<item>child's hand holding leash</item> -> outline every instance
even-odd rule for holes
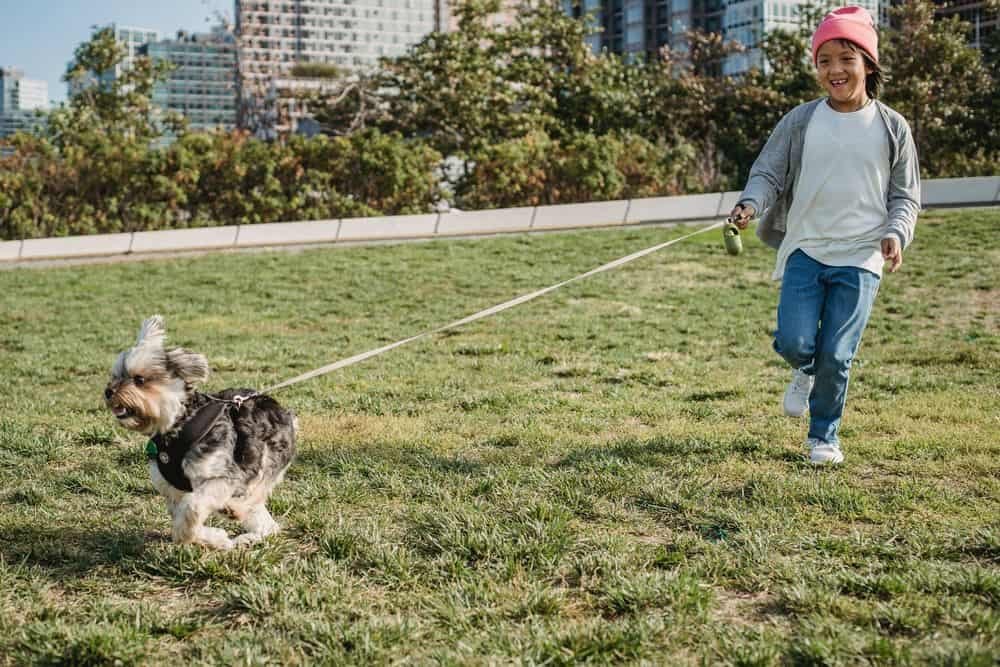
[[[890,273],[894,272],[902,265],[902,251],[899,239],[894,236],[885,237],[881,242],[881,249],[883,258],[887,261],[891,262],[889,268]]]
[[[756,214],[754,207],[747,205],[739,205],[739,204],[733,208],[729,216],[729,220],[741,230],[745,230],[748,226],[750,221]]]

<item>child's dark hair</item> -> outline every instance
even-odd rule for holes
[[[860,54],[863,59],[867,69],[871,69],[871,73],[866,74],[865,82],[866,92],[869,98],[878,98],[883,84],[883,73],[878,63],[874,61],[868,53],[850,40],[840,39],[839,42],[844,46]]]

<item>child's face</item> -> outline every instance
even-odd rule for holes
[[[834,39],[823,43],[817,53],[817,77],[820,84],[829,95],[834,108],[840,111],[854,111],[867,101],[866,86],[866,75],[873,71],[867,65],[860,51],[850,47],[840,39]]]

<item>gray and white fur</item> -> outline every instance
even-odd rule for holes
[[[280,530],[265,505],[273,489],[282,479],[295,454],[296,418],[269,396],[257,395],[240,404],[229,404],[220,419],[184,454],[180,467],[191,485],[191,492],[176,487],[164,477],[155,459],[150,460],[149,469],[154,487],[163,495],[172,518],[172,538],[177,543],[196,543],[223,550],[254,543]],[[107,407],[123,427],[166,442],[178,436],[186,423],[207,403],[252,394],[248,389],[228,389],[216,394],[204,394],[195,388],[209,377],[209,366],[205,356],[181,348],[165,349],[166,330],[162,316],[155,315],[143,321],[135,345],[117,356],[104,396]],[[231,539],[224,529],[204,525],[207,519],[217,512],[239,520],[245,532]]]

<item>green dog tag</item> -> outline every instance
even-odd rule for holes
[[[149,440],[146,444],[145,449],[147,456],[151,458],[155,458],[157,456],[158,450],[156,443],[153,440]]]

